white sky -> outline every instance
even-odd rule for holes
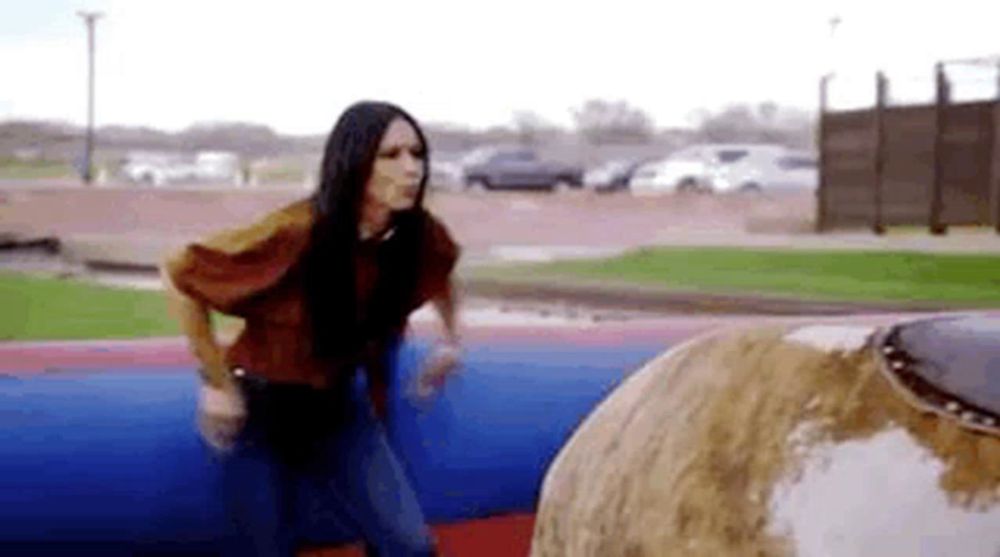
[[[816,108],[818,76],[834,67],[840,75],[864,76],[857,89],[869,99],[872,71],[881,66],[900,80],[894,91],[899,96],[931,98],[933,63],[939,59],[1000,55],[1000,2],[959,0],[925,3],[910,1],[636,1],[459,0],[315,2],[299,0],[0,0],[0,119],[43,118],[84,123],[86,102],[86,34],[77,9],[102,10],[97,36],[97,123],[153,126],[174,131],[200,121],[246,121],[267,124],[284,133],[326,133],[341,110],[356,99],[377,98],[398,102],[422,121],[455,123],[479,127],[510,123],[513,111],[533,110],[554,124],[571,125],[571,110],[589,98],[622,99],[648,111],[660,126],[686,125],[697,108],[716,109],[728,103],[772,101],[793,107]],[[979,71],[989,95],[995,89],[995,72]],[[835,13],[843,20],[831,40],[829,20]],[[851,82],[844,79],[836,91],[847,91]]]

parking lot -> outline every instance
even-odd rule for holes
[[[495,192],[460,193],[431,190],[427,205],[443,218],[471,258],[505,255],[530,259],[532,250],[544,249],[560,254],[616,251],[642,245],[696,242],[739,244],[751,235],[802,233],[809,231],[814,206],[811,194],[773,195],[672,195],[653,197],[634,197],[627,194],[597,194],[590,192],[539,193]],[[57,236],[65,240],[86,240],[136,244],[172,243],[199,236],[211,230],[240,224],[308,193],[296,188],[248,190],[163,188],[154,190],[122,187],[87,189],[76,186],[12,186],[4,188],[6,201],[0,205],[0,232]]]

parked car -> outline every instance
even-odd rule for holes
[[[429,162],[430,174],[428,182],[429,188],[454,191],[464,188],[464,172],[462,164],[460,160],[455,160],[450,157],[441,155],[434,153]]]
[[[169,182],[183,179],[189,172],[186,164],[181,157],[170,153],[146,151],[134,151],[127,154],[120,167],[120,173],[125,179],[135,183],[144,184],[156,187],[163,186]]]
[[[721,143],[717,144],[697,144],[681,149],[662,161],[639,168],[631,183],[631,188],[637,193],[664,193],[687,190],[723,193],[737,191],[751,192],[815,188],[818,178],[816,158],[808,152],[792,150],[780,145],[760,144]]]
[[[665,159],[648,162],[639,166],[634,172],[629,182],[629,190],[636,195],[650,195],[663,194],[681,191],[695,192],[710,189],[709,168],[705,161],[688,153],[678,153]]]
[[[809,191],[817,188],[819,179],[818,159],[816,155],[807,151],[784,149],[767,149],[751,148],[746,156],[734,162],[717,166],[713,179],[713,186],[716,191],[761,192],[788,191]]]
[[[620,191],[628,188],[631,180],[637,169],[650,160],[646,159],[634,160],[622,159],[607,162],[589,170],[584,175],[583,182],[585,187],[597,192],[607,192]]]
[[[243,177],[241,171],[240,157],[235,153],[226,151],[203,151],[196,154],[190,178],[199,181],[230,182],[236,185],[242,185]]]
[[[583,187],[583,172],[581,168],[556,162],[540,160],[533,150],[521,148],[481,148],[472,152],[463,159],[464,175],[464,182],[467,189],[489,190],[502,188],[564,190]]]
[[[241,186],[243,182],[239,156],[234,153],[222,151],[203,151],[193,155],[181,153],[146,151],[134,151],[127,154],[120,167],[120,173],[126,179],[133,182],[159,187],[173,182],[210,182],[219,183],[226,182]]]

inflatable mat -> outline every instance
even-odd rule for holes
[[[200,441],[193,422],[197,381],[192,363],[185,357],[167,357],[136,344],[80,344],[85,358],[52,347],[46,360],[44,344],[29,348],[38,354],[0,352],[0,555],[57,555],[212,554],[217,534],[226,527],[214,485],[219,481],[217,457]],[[390,391],[390,407],[395,418],[388,433],[410,471],[424,509],[431,524],[453,524],[474,519],[533,512],[544,470],[579,422],[626,375],[667,346],[660,340],[614,337],[596,341],[581,331],[554,336],[538,335],[492,338],[487,334],[467,343],[463,369],[430,404],[418,408],[402,395],[428,345],[418,339],[403,345]],[[349,543],[346,533],[326,524],[311,524],[308,542],[314,545]]]

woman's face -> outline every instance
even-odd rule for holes
[[[365,199],[367,204],[378,206],[395,212],[412,208],[417,198],[424,171],[423,161],[425,156],[424,148],[414,127],[403,118],[397,117],[390,123],[380,142],[365,189]]]

